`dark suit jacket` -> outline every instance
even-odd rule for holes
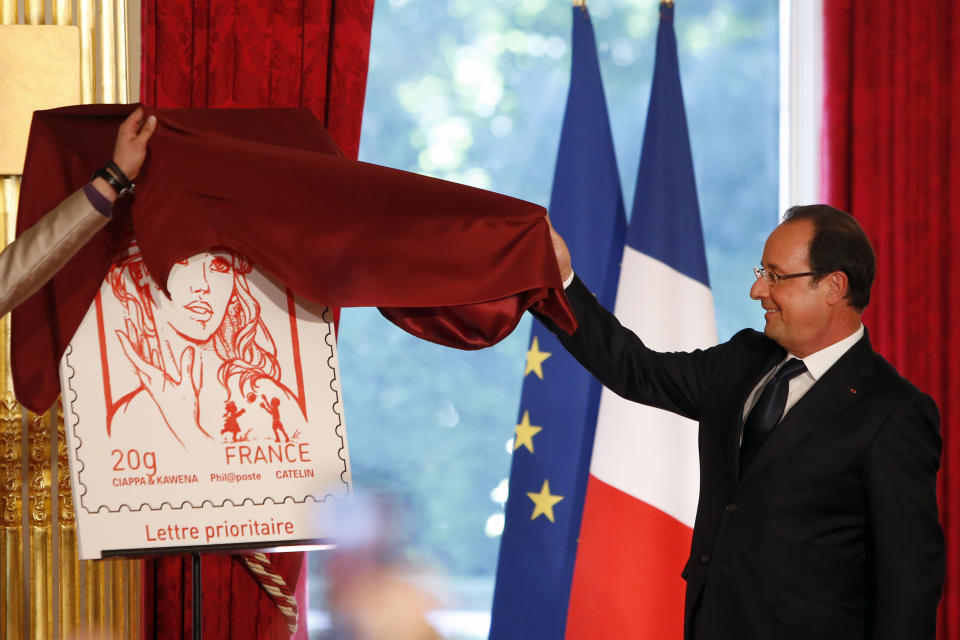
[[[812,638],[918,640],[935,637],[936,615],[944,572],[944,542],[938,518],[936,482],[941,446],[938,411],[932,399],[915,388],[872,350],[866,335],[844,354],[788,412],[740,478],[738,456],[743,407],[760,378],[787,355],[781,347],[757,331],[743,330],[725,344],[692,353],[654,353],[604,309],[577,278],[566,291],[580,326],[572,337],[556,331],[566,348],[610,389],[628,399],[668,410],[699,421],[700,496],[689,560],[682,572],[686,581],[685,638],[783,640]]]

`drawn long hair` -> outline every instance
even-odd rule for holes
[[[279,382],[281,373],[274,341],[261,316],[259,304],[250,291],[246,276],[252,269],[252,263],[244,256],[228,251],[234,276],[232,292],[221,324],[211,337],[216,354],[223,360],[217,372],[217,379],[230,394],[228,382],[236,377],[242,394],[247,395],[256,381],[265,377]],[[113,293],[124,309],[126,333],[143,358],[159,368],[164,369],[155,314],[157,306],[153,296],[156,289],[136,246],[132,244],[126,253],[115,261],[108,274]]]

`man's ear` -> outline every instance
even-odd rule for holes
[[[827,286],[827,300],[828,304],[832,304],[845,303],[849,285],[847,274],[841,271],[835,271],[830,273],[823,278]]]

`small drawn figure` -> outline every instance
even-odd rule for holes
[[[228,401],[225,406],[224,421],[224,426],[220,433],[222,435],[229,433],[232,438],[232,442],[237,442],[237,436],[240,431],[240,427],[237,418],[245,412],[245,409],[237,409],[236,404],[232,401]]]
[[[282,431],[285,441],[289,442],[290,440],[286,432],[280,419],[280,412],[279,408],[280,402],[279,398],[275,397],[269,400],[265,395],[261,395],[263,402],[260,403],[260,406],[271,414],[272,418],[272,427],[276,442],[280,442],[279,433]]]

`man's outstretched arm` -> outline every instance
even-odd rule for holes
[[[556,335],[565,349],[610,390],[629,400],[664,409],[692,419],[699,419],[703,398],[723,357],[725,346],[721,345],[704,351],[661,353],[648,348],[637,335],[620,323],[596,298],[579,278],[574,277],[570,253],[564,240],[550,225],[551,235],[560,273],[566,285],[565,292],[579,324],[577,331],[570,335],[559,329],[550,319],[535,313],[544,325]]]

